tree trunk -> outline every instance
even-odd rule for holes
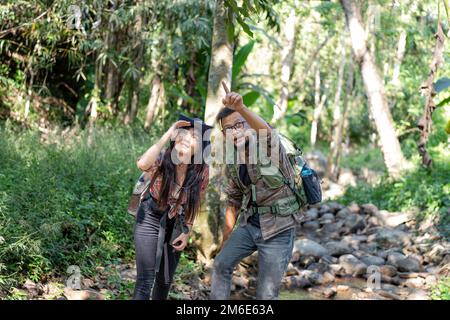
[[[437,32],[435,36],[436,38],[436,44],[433,53],[433,57],[429,67],[430,71],[427,79],[421,86],[422,93],[426,99],[423,116],[419,119],[418,126],[421,132],[418,147],[419,153],[422,158],[422,165],[429,167],[432,162],[431,158],[425,147],[432,125],[432,115],[436,107],[433,99],[436,94],[433,84],[439,67],[444,61],[444,46],[445,36],[442,29],[440,21],[438,21]],[[447,35],[450,36],[450,30]]]
[[[369,109],[373,117],[380,141],[385,164],[390,176],[395,178],[399,177],[401,170],[405,167],[406,162],[401,149],[394,126],[393,120],[386,100],[385,89],[378,70],[375,64],[373,56],[367,47],[367,40],[361,20],[361,16],[359,8],[354,0],[340,0],[345,13],[347,23],[349,27],[354,55],[361,69],[361,72],[369,104]]]
[[[400,33],[397,47],[397,51],[396,56],[391,83],[394,86],[398,87],[400,84],[399,78],[400,72],[400,68],[404,57],[406,45],[406,39],[407,35],[406,30],[402,29]]]
[[[159,75],[160,74],[155,74],[154,79],[153,77],[151,92],[150,98],[147,107],[147,112],[144,127],[145,130],[148,130],[152,123],[154,118],[156,108],[160,97],[161,87],[162,86],[161,79]]]
[[[315,97],[314,95],[315,106],[311,128],[310,139],[311,147],[314,149],[317,138],[317,134],[318,124],[325,102],[327,98],[325,93],[321,94],[321,88],[320,65],[320,60],[318,60],[317,63],[315,78]]]
[[[142,74],[143,59],[144,53],[144,43],[142,35],[143,31],[144,22],[143,8],[139,8],[140,12],[137,14],[136,21],[135,29],[133,39],[135,51],[135,57],[134,61],[135,67],[138,71],[135,76],[132,77],[129,82],[129,92],[127,110],[128,111],[125,116],[124,123],[129,124],[133,122],[137,115],[139,105],[140,89],[140,82]],[[143,5],[139,0],[138,6]]]
[[[340,103],[341,97],[342,88],[344,76],[346,48],[345,43],[344,37],[343,35],[340,46],[341,56],[341,60],[338,73],[338,79],[336,89],[335,97],[333,107],[333,113],[332,136],[330,150],[328,157],[326,172],[326,177],[332,180],[336,180],[337,176],[337,172],[336,162],[339,151],[341,139],[340,134],[341,134],[340,130],[342,127],[341,123],[343,122],[342,112]]]
[[[222,100],[225,94],[220,81],[225,81],[230,88],[233,54],[233,44],[229,41],[227,33],[226,22],[227,11],[224,5],[224,0],[217,0],[215,6],[215,10],[211,51],[211,58],[208,79],[208,86],[205,115],[205,122],[210,125],[214,124],[217,113],[223,107]],[[221,235],[221,229],[224,213],[223,207],[220,200],[220,187],[223,183],[221,177],[222,165],[212,163],[210,167],[210,181],[206,197],[206,202],[202,208],[195,225],[195,231],[201,235],[196,242],[198,246],[198,258],[204,262],[210,262],[213,255],[219,248]],[[212,135],[212,143],[214,144],[215,137],[222,133],[216,127]]]
[[[284,31],[285,39],[285,44],[282,53],[281,81],[281,92],[279,100],[278,105],[274,106],[274,112],[272,120],[272,123],[275,123],[282,118],[285,114],[287,110],[289,93],[289,81],[291,74],[295,49],[295,31],[296,19],[295,12],[296,11],[292,10],[290,15],[287,19],[285,23]]]

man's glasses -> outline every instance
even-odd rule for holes
[[[225,135],[227,133],[232,133],[232,131],[242,129],[244,128],[245,121],[240,121],[231,126],[224,127],[222,130],[222,131]]]

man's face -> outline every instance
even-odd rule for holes
[[[236,147],[242,147],[248,139],[248,136],[245,135],[245,131],[249,128],[248,124],[244,118],[238,112],[234,112],[222,119],[222,133],[227,136],[231,136]]]

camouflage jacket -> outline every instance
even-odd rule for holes
[[[276,206],[279,212],[270,212],[260,213],[259,220],[263,239],[266,240],[288,229],[295,227],[296,223],[301,221],[303,206],[299,206],[295,200],[295,197],[289,186],[284,183],[283,178],[293,179],[295,174],[290,163],[285,150],[278,138],[274,139],[274,137],[278,137],[274,131],[274,135],[269,135],[265,144],[267,148],[258,149],[272,156],[265,158],[270,162],[262,164],[259,158],[257,162],[253,164],[246,164],[249,176],[251,181],[254,186],[254,193],[256,197],[252,196],[251,186],[245,186],[239,178],[239,164],[228,164],[226,167],[226,173],[228,181],[224,191],[227,196],[227,205],[236,207],[240,210],[239,225],[243,226],[247,224],[247,219],[255,212],[251,209],[255,206]],[[259,148],[261,143],[260,137],[255,144],[250,143],[249,149],[252,146]],[[271,150],[275,150],[271,155]]]

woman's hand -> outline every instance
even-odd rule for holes
[[[182,120],[178,120],[180,121],[176,121],[169,129],[168,132],[167,132],[171,139],[173,140],[175,137],[179,128],[184,127],[190,126],[192,124],[188,121]]]
[[[181,233],[172,243],[173,248],[178,251],[182,251],[186,246],[189,238],[190,233]]]

